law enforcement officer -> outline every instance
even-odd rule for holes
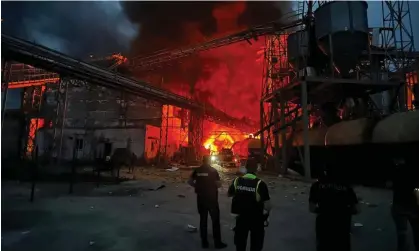
[[[393,196],[392,215],[396,227],[397,237],[397,251],[405,251],[409,250],[408,231],[408,223],[410,223],[413,234],[413,237],[416,251],[419,251],[419,201],[417,196],[419,195],[419,168],[413,157],[406,158],[395,158],[393,161],[394,165],[393,180]]]
[[[209,247],[207,236],[207,229],[208,213],[210,214],[212,221],[213,236],[216,249],[221,249],[227,247],[227,245],[221,241],[220,218],[220,214],[218,200],[218,189],[221,185],[219,174],[210,164],[210,156],[204,156],[202,165],[198,168],[194,170],[188,182],[192,186],[194,187],[197,195],[197,201],[198,211],[200,215],[200,230],[202,245],[203,249]]]
[[[344,177],[340,170],[336,170],[335,166],[327,165],[323,174],[311,187],[309,199],[309,206],[310,212],[317,214],[316,227],[317,251],[350,251],[350,243],[351,219],[352,215],[359,212],[358,205],[358,200],[356,195],[349,183],[345,181]]]
[[[235,179],[229,188],[228,195],[233,198],[232,201],[231,213],[236,216],[236,221],[234,240],[237,251],[245,251],[246,248],[248,232],[250,232],[251,244],[251,251],[261,251],[263,247],[264,237],[264,227],[267,226],[267,219],[271,208],[268,188],[265,182],[256,177],[257,166],[257,162],[255,158],[249,158],[246,164],[246,174],[243,176]]]

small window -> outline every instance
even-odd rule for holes
[[[78,150],[82,150],[83,148],[84,143],[83,139],[76,139],[76,149]]]

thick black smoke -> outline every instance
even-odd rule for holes
[[[169,48],[174,48],[188,44],[192,44],[217,35],[217,21],[213,14],[214,9],[230,5],[237,5],[237,2],[208,2],[204,1],[188,2],[140,2],[128,1],[122,3],[126,13],[131,22],[139,25],[139,31],[138,36],[134,41],[132,47],[133,55],[147,54],[160,49]],[[245,7],[243,12],[238,18],[237,22],[239,26],[249,27],[273,21],[278,20],[287,12],[291,11],[291,2],[258,2],[248,2],[242,3]],[[198,32],[204,36],[200,38],[194,37],[193,34]]]
[[[128,1],[123,3],[123,7],[131,22],[139,25],[138,35],[132,44],[130,56],[140,56],[149,54],[162,49],[178,48],[184,46],[198,43],[216,37],[229,34],[250,27],[281,19],[285,13],[291,11],[292,4],[288,2],[208,2],[204,1],[188,2],[138,2]],[[148,79],[157,83],[163,77],[166,84],[170,84],[170,88],[178,89],[181,83],[183,87],[181,92],[187,92],[187,86],[193,86],[200,79],[207,79],[211,74],[207,68],[213,68],[222,63],[219,58],[205,57],[201,55],[182,59],[182,63],[174,62],[171,67],[149,73],[133,73],[140,77],[149,77],[154,73],[158,77]],[[220,30],[220,26],[230,22],[234,24]]]
[[[101,56],[106,56],[112,53],[119,52],[128,53],[130,49],[130,44],[133,38],[137,37],[138,27],[134,25],[127,19],[120,2],[112,2],[108,1],[100,2],[90,2],[84,1],[80,2],[48,1],[18,1],[14,2],[8,1],[2,1],[2,32],[35,42],[79,58],[85,58],[90,55]]]

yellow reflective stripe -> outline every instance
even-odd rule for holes
[[[234,190],[236,191],[238,180],[238,179],[237,177],[234,181]]]
[[[261,183],[261,180],[259,180],[256,187],[256,201],[259,202],[261,200],[258,188],[259,188],[259,184]]]
[[[254,175],[249,173],[250,174],[246,174],[242,177],[244,178],[250,179],[254,179],[258,178]]]

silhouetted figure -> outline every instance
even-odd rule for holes
[[[398,251],[409,251],[408,230],[408,223],[410,223],[413,233],[414,242],[416,251],[419,251],[419,204],[417,196],[419,185],[419,166],[414,164],[413,159],[397,158],[393,160],[394,164],[393,183],[393,196],[392,215],[396,226],[397,236],[397,243]]]
[[[194,170],[188,182],[188,184],[194,187],[197,195],[197,201],[198,211],[200,215],[200,230],[202,245],[203,249],[209,247],[207,236],[207,228],[208,214],[210,214],[212,221],[213,236],[216,249],[221,249],[228,246],[221,241],[220,214],[218,200],[218,189],[221,185],[219,174],[210,164],[210,156],[204,156],[202,165],[198,168]]]
[[[229,197],[233,197],[232,202],[231,213],[236,216],[236,221],[234,240],[237,251],[245,251],[249,232],[250,232],[251,244],[250,251],[260,251],[263,249],[265,226],[267,226],[269,213],[271,208],[268,188],[265,182],[260,179],[255,175],[258,167],[256,158],[248,158],[246,165],[247,173],[243,176],[235,179],[229,188],[228,193]]]
[[[310,212],[317,214],[316,223],[316,231],[317,251],[349,251],[351,248],[350,240],[351,220],[352,215],[359,212],[357,196],[351,186],[345,181],[345,177],[339,173],[338,167],[334,166],[328,165],[319,180],[313,184],[310,191],[309,202]]]

